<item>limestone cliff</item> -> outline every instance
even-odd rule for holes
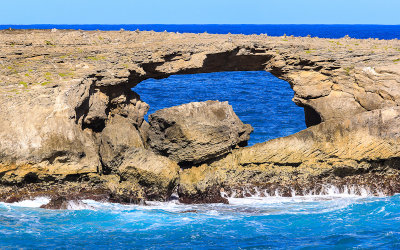
[[[0,184],[0,199],[5,200],[44,194],[63,194],[127,202],[136,202],[143,199],[165,200],[177,187],[182,200],[188,202],[213,201],[207,198],[210,190],[223,189],[229,193],[248,188],[261,187],[265,190],[295,190],[296,194],[316,189],[325,182],[339,185],[364,184],[372,188],[378,184],[381,191],[390,194],[398,191],[398,104],[400,100],[400,42],[380,40],[334,39],[232,35],[188,34],[120,31],[116,32],[85,31],[68,31],[12,30],[0,32]],[[265,70],[289,82],[295,92],[293,102],[304,108],[308,129],[294,135],[246,148],[242,148],[204,164],[195,161],[182,172],[174,161],[151,151],[154,146],[148,145],[149,124],[142,120],[149,107],[131,88],[147,78],[164,78],[174,74],[187,74],[239,70]]]

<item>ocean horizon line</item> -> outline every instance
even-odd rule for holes
[[[250,25],[258,26],[269,25],[311,25],[309,26],[316,25],[324,25],[329,26],[333,25],[354,26],[399,26],[400,24],[339,24],[341,23],[336,24],[332,23],[333,24],[325,24],[321,23],[311,24],[303,23],[305,24],[284,24],[286,23],[278,24],[252,24],[254,23],[246,24],[195,24],[178,24],[174,23],[168,24],[157,23],[153,24],[149,23],[139,24],[140,23],[125,24],[121,23],[117,24],[105,24],[97,23],[89,24],[85,23],[75,24],[69,24],[65,23],[61,24],[48,23],[38,24],[33,23],[31,24],[0,24],[0,26],[5,26],[9,25],[18,26],[23,26],[44,25],[101,25],[105,26],[126,25],[179,25],[183,26],[190,25],[219,25],[223,26]]]

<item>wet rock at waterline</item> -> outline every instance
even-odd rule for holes
[[[291,195],[291,190],[300,195],[328,184],[339,186],[343,190],[351,186],[367,186],[375,195],[378,189],[385,194],[399,193],[399,116],[397,108],[400,102],[400,42],[396,40],[323,39],[306,37],[272,37],[265,35],[237,35],[189,34],[117,31],[58,31],[53,33],[43,30],[0,30],[0,45],[2,49],[0,75],[0,200],[12,201],[47,194],[53,197],[60,193],[126,203],[139,203],[146,199],[165,200],[176,189],[182,202],[225,202],[218,194],[222,190],[227,193],[259,189]],[[149,106],[131,89],[144,80],[151,78],[161,79],[174,74],[188,74],[227,71],[250,71],[265,70],[288,82],[295,92],[293,101],[305,110],[305,119],[309,128],[296,134],[249,147],[239,148],[248,138],[250,127],[242,124],[226,107],[215,113],[209,110],[195,113],[191,107],[193,114],[180,122],[185,112],[175,107],[177,114],[169,113],[165,128],[153,117],[150,125],[143,120]],[[212,125],[207,124],[204,114],[210,114]],[[189,130],[180,124],[190,124]],[[179,170],[178,161],[183,168]]]
[[[166,156],[179,163],[191,164],[195,164],[218,158],[230,152],[233,148],[247,145],[247,142],[253,129],[250,124],[243,124],[234,112],[228,102],[208,101],[204,102],[195,102],[174,107],[160,110],[149,116],[149,121],[150,125],[148,142],[150,147],[158,153]]]
[[[151,200],[156,200],[165,201],[170,197],[177,184],[179,175],[178,174],[180,169],[177,163],[163,156],[154,154],[153,152],[143,149],[135,149],[126,153],[124,158],[118,168],[118,174],[121,178],[123,180],[129,183],[138,183],[142,189],[144,194],[144,198]]]
[[[178,182],[180,168],[177,163],[163,156],[158,155],[151,151],[143,148],[127,147],[104,163],[107,168],[108,172],[99,176],[99,183],[95,186],[102,186],[107,194],[109,194],[113,201],[124,203],[140,203],[144,200],[150,200],[165,201],[169,199],[175,188]]]
[[[243,197],[254,195],[272,196],[276,195],[285,196],[317,194],[327,194],[327,188],[334,187],[343,192],[351,192],[359,195],[366,191],[369,195],[392,195],[400,191],[400,134],[396,131],[400,125],[400,108],[376,110],[362,113],[344,121],[325,122],[292,135],[252,146],[235,150],[230,154],[217,161],[183,170],[181,174],[179,193],[182,200],[189,201],[196,201],[200,197],[216,197],[208,190],[212,187],[218,187],[230,196]]]
[[[67,198],[63,196],[58,196],[53,198],[46,204],[39,207],[42,208],[55,210],[68,209],[92,209],[94,208],[79,200],[70,200]]]
[[[63,196],[59,196],[52,199],[51,199],[49,203],[41,206],[41,208],[52,209],[66,209],[68,208],[68,204],[69,202],[67,198]]]

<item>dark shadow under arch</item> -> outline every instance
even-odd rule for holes
[[[309,127],[320,124],[322,121],[320,114],[311,107],[307,106],[304,106],[305,123],[307,127]]]

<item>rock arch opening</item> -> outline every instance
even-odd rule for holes
[[[250,138],[249,145],[251,145],[280,137],[288,136],[306,128],[310,123],[306,123],[305,118],[305,111],[310,116],[310,110],[304,111],[292,101],[294,93],[289,84],[282,80],[265,71],[227,71],[223,72],[179,75],[173,75],[167,78],[157,80],[153,79],[145,80],[132,89],[139,94],[142,100],[150,105],[149,115],[157,110],[192,102],[211,100],[228,101],[233,108],[235,112],[244,123],[250,124],[255,128]],[[313,119],[315,125],[317,121],[314,113]]]

